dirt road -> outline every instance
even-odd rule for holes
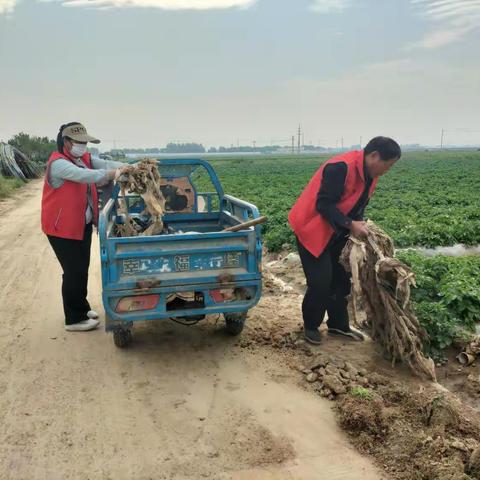
[[[168,322],[143,325],[134,331],[134,345],[128,350],[118,350],[103,329],[87,333],[68,333],[63,330],[60,296],[60,269],[39,226],[41,182],[36,181],[27,186],[12,199],[0,205],[0,283],[1,287],[0,378],[0,478],[20,480],[111,479],[310,479],[375,480],[383,477],[370,462],[353,450],[337,426],[329,402],[297,387],[294,372],[274,358],[270,350],[259,347],[251,351],[239,348],[236,340],[226,336],[215,320],[190,328]],[[90,302],[101,312],[101,288],[97,242],[95,238],[90,279]],[[256,318],[254,310],[249,321],[254,324]]]

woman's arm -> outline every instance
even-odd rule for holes
[[[129,164],[126,162],[120,162],[111,160],[107,160],[96,157],[91,156],[91,160],[92,168],[98,170],[96,169],[111,170],[121,168],[126,166]]]
[[[54,188],[59,188],[65,180],[71,181],[79,183],[90,184],[104,183],[109,180],[110,172],[104,169],[90,169],[78,167],[68,160],[62,159],[57,159],[51,163],[49,171],[49,183]]]

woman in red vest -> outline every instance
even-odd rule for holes
[[[70,331],[85,331],[97,328],[99,324],[97,313],[92,310],[87,300],[87,289],[92,229],[98,223],[98,197],[96,185],[103,185],[113,180],[119,167],[124,164],[92,158],[87,151],[87,142],[100,143],[99,140],[89,135],[83,125],[77,122],[72,122],[61,126],[57,138],[58,151],[53,152],[48,160],[43,191],[41,219],[42,229],[47,236],[63,270],[62,294],[65,319],[65,330]]]
[[[339,262],[339,257],[350,234],[361,238],[369,235],[364,218],[364,210],[377,185],[378,177],[386,173],[401,156],[401,148],[393,139],[385,137],[376,137],[369,142],[364,150],[348,152],[333,158],[324,163],[312,178],[289,213],[289,222],[297,238],[297,245],[307,283],[307,289],[302,305],[305,339],[311,343],[318,344],[322,341],[319,328],[327,311],[328,315],[328,334],[344,336],[356,340],[363,340],[363,335],[350,327],[347,308],[347,299],[351,286],[350,277]]]

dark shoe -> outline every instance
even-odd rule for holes
[[[351,328],[347,329],[349,330],[344,330],[332,328],[328,328],[328,333],[333,336],[341,336],[349,338],[356,341],[364,341],[365,338],[363,334]]]
[[[318,329],[314,330],[310,330],[304,329],[304,336],[306,340],[310,343],[317,345],[321,343],[321,335]]]

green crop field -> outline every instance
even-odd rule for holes
[[[480,152],[416,152],[405,154],[387,175],[381,178],[376,192],[365,214],[377,223],[393,237],[398,247],[413,246],[442,246],[463,243],[472,245],[480,243]],[[279,250],[284,243],[293,243],[293,236],[287,222],[288,211],[311,177],[327,156],[295,156],[291,157],[260,157],[230,158],[214,160],[208,159],[214,165],[226,192],[256,204],[269,219],[264,229],[265,240],[269,250]]]
[[[408,152],[387,175],[381,178],[377,190],[366,211],[366,216],[380,225],[394,240],[397,247],[423,246],[432,247],[459,244],[480,245],[480,152]],[[418,253],[401,253],[402,260],[411,265],[417,276],[419,287],[413,291],[417,314],[431,337],[430,350],[435,353],[450,345],[454,338],[480,321],[480,256],[457,258],[439,256],[429,260]],[[314,172],[328,156],[256,157],[208,159],[214,166],[226,192],[256,204],[269,221],[263,229],[266,245],[271,251],[280,250],[284,244],[293,244],[294,237],[287,223],[288,212]]]

